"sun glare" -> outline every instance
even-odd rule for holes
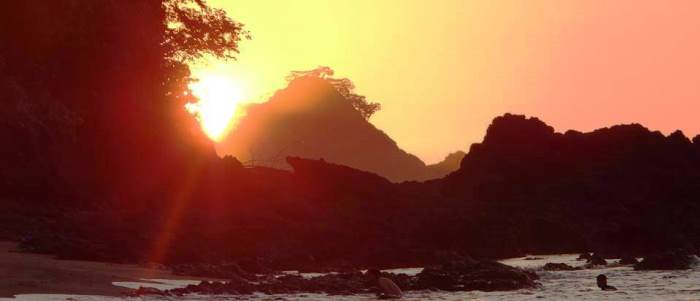
[[[204,75],[199,77],[198,81],[189,86],[195,96],[200,100],[196,103],[190,103],[186,105],[186,109],[197,117],[205,134],[211,139],[215,141],[221,141],[235,124],[236,118],[239,111],[239,106],[243,99],[242,91],[235,80],[229,77],[218,75]]]

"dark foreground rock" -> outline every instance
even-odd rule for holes
[[[180,296],[193,293],[210,295],[225,294],[241,295],[257,292],[268,294],[312,293],[324,293],[330,295],[346,295],[366,293],[374,293],[376,285],[371,276],[358,271],[353,272],[333,273],[311,278],[307,278],[297,275],[290,275],[261,277],[254,281],[250,281],[238,276],[226,282],[214,282],[204,281],[197,285],[188,285],[187,287],[163,291],[148,288],[140,289],[133,292],[131,296],[150,295],[171,295]],[[424,268],[422,272],[415,276],[411,276],[404,274],[382,273],[382,276],[392,279],[402,290],[432,290],[465,291],[477,290],[486,291],[496,291],[513,290],[536,287],[537,274],[492,261],[479,261],[468,259],[432,267]]]
[[[607,265],[607,261],[601,256],[598,254],[595,253],[586,261],[592,265]]]
[[[567,271],[580,270],[581,268],[574,267],[564,263],[548,263],[544,265],[543,269],[546,271]]]
[[[455,262],[436,267],[432,267],[426,268],[416,276],[416,284],[414,289],[422,290],[426,289],[435,290],[460,291],[469,291],[473,290],[490,291],[514,290],[518,289],[536,287],[535,279],[539,279],[536,274],[512,267],[493,261],[463,261],[461,262]]]
[[[624,265],[635,265],[639,263],[639,261],[633,256],[625,256],[620,259],[618,263]]]
[[[144,287],[140,287],[134,291],[129,295],[132,296],[155,295],[167,295],[167,292],[160,290],[156,288]]]
[[[690,268],[693,260],[691,256],[687,254],[680,252],[666,252],[663,253],[647,256],[640,262],[634,266],[634,270],[682,270]]]

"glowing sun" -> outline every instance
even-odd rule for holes
[[[186,105],[186,109],[198,119],[205,134],[211,139],[215,141],[221,141],[234,125],[239,110],[239,106],[243,100],[243,95],[242,91],[233,78],[220,75],[205,75],[199,77],[197,82],[192,83],[190,86],[192,93],[200,100],[196,103],[190,103]]]

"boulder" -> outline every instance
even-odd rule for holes
[[[480,261],[467,257],[463,259],[432,267],[428,267],[415,276],[382,272],[381,276],[391,279],[403,290],[426,290],[469,291],[473,290],[490,291],[512,290],[535,287],[537,274],[512,267],[493,261]],[[307,279],[298,275],[284,275],[276,277],[260,277],[255,281],[249,281],[241,277],[236,277],[226,282],[217,282],[203,281],[199,284],[165,291],[155,290],[138,290],[132,294],[138,296],[145,294],[151,294],[180,296],[192,293],[210,295],[226,294],[235,295],[250,294],[257,292],[268,294],[321,293],[332,295],[347,295],[373,292],[376,288],[376,284],[370,275],[357,271],[338,273],[331,273]]]
[[[690,269],[692,262],[692,257],[687,254],[679,252],[666,252],[664,253],[645,256],[643,260],[634,266],[634,270],[679,270]]]
[[[133,297],[137,297],[147,295],[158,295],[162,296],[168,294],[164,291],[160,290],[156,288],[146,287],[139,287],[139,288],[130,293],[129,296]]]
[[[587,262],[591,264],[592,265],[607,265],[607,261],[601,256],[598,254],[594,253],[591,257]]]
[[[589,261],[590,261],[591,257],[591,254],[586,252],[587,253],[581,253],[577,259],[577,260],[582,261],[582,260]]]
[[[639,261],[633,256],[625,256],[621,258],[618,263],[622,265],[634,265],[639,263]]]
[[[507,290],[513,290],[525,288],[530,288],[536,286],[537,275],[493,261],[478,261],[476,262],[456,262],[435,267],[429,267],[424,269],[417,275],[416,284],[414,289],[421,290],[427,289],[431,290],[464,291],[479,290],[484,291]]]
[[[544,265],[543,269],[546,271],[565,271],[580,270],[580,268],[574,267],[564,263],[548,263]]]

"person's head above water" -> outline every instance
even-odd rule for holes
[[[607,286],[607,277],[603,274],[599,274],[601,275],[598,275],[596,279],[597,279],[597,283],[598,287],[603,288]]]
[[[601,274],[596,277],[598,287],[603,290],[610,291],[614,291],[618,289],[613,286],[611,286],[607,284],[607,277],[603,274]]]

